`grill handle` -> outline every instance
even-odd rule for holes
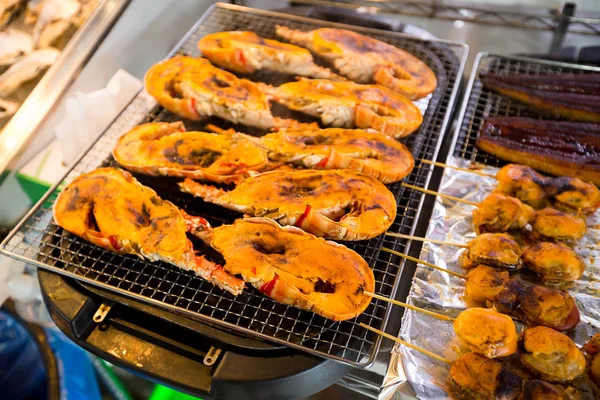
[[[124,305],[131,300],[122,297],[117,301],[113,294],[111,300],[97,295],[96,290],[80,285],[54,273],[39,270],[39,279],[45,303],[53,320],[62,332],[84,349],[114,364],[129,370],[145,378],[202,398],[229,399],[233,398],[268,399],[307,397],[329,386],[344,376],[351,368],[343,364],[292,351],[286,347],[279,348],[268,343],[262,343],[264,350],[260,351],[255,347],[223,349],[213,341],[197,332],[203,324],[197,324],[187,319],[189,326],[181,326],[173,321],[161,321],[158,316],[165,311],[141,304],[140,309]],[[109,305],[110,309],[99,325],[92,320],[100,307]],[[216,357],[216,362],[207,362],[207,354]],[[240,340],[255,340],[231,335]],[[167,313],[176,321],[177,316]],[[141,310],[154,310],[153,314]]]

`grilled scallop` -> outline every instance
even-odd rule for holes
[[[489,399],[504,400],[512,400],[517,399],[521,391],[522,378],[510,370],[500,362],[496,360],[490,359],[482,355],[470,352],[464,355],[460,358],[452,363],[449,373],[449,389],[454,398],[458,400],[485,400]]]
[[[560,383],[572,381],[582,375],[586,369],[586,359],[582,353],[568,336],[547,327],[538,326],[533,328],[526,329],[521,335],[520,354],[520,359],[524,366],[535,375],[547,381]]]

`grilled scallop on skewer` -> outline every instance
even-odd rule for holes
[[[528,166],[516,164],[509,164],[503,167],[494,175],[475,170],[453,166],[427,160],[419,160],[425,163],[447,168],[455,169],[497,179],[497,192],[516,197],[524,203],[538,209],[552,206],[562,211],[588,214],[600,207],[600,190],[592,183],[577,178],[565,176],[553,178],[544,176]]]
[[[508,271],[502,271],[483,265],[473,268],[466,276],[390,249],[383,247],[381,250],[456,276],[466,281],[464,298],[468,303],[478,306],[494,307],[501,313],[511,315],[531,326],[546,326],[561,331],[568,331],[574,328],[580,321],[580,313],[574,300],[567,292],[548,288],[538,285],[525,286],[515,279],[510,277]]]
[[[442,241],[388,232],[386,235],[407,239],[428,242],[457,247],[466,249],[459,255],[459,261],[463,268],[472,269],[482,264],[496,268],[509,270],[517,270],[523,266],[538,276],[542,282],[549,284],[561,284],[575,281],[580,278],[586,269],[586,265],[579,255],[569,247],[562,243],[546,242],[540,242],[529,247],[524,252],[513,237],[506,233],[483,233],[465,244]]]
[[[462,311],[456,318],[452,318],[445,315],[437,313],[381,296],[366,292],[365,294],[384,301],[447,321],[453,321],[453,327],[456,335],[464,345],[472,351],[490,358],[504,357],[514,354],[517,349],[517,338],[516,327],[511,318],[492,309],[486,308],[472,308]]]
[[[562,241],[579,240],[585,235],[587,228],[585,219],[578,216],[566,213],[550,208],[545,208],[541,210],[536,210],[513,197],[498,193],[492,193],[479,203],[410,185],[404,183],[401,185],[426,193],[477,207],[473,212],[473,224],[477,234],[485,233],[504,232],[513,229],[524,229],[529,223],[534,233],[539,237]]]

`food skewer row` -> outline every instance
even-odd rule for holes
[[[472,351],[490,358],[503,357],[513,354],[517,351],[517,333],[515,324],[511,318],[492,309],[486,308],[475,307],[464,310],[455,318],[450,317],[446,315],[437,313],[402,302],[372,293],[364,292],[367,295],[380,300],[425,314],[444,321],[453,321],[453,328],[456,335],[464,345]]]
[[[523,202],[537,209],[552,206],[562,211],[581,212],[587,215],[600,207],[600,190],[593,184],[574,177],[564,176],[552,178],[540,174],[530,167],[516,164],[509,164],[499,169],[495,175],[472,169],[449,165],[443,163],[422,159],[418,161],[440,167],[453,169],[487,177],[495,178],[498,182],[496,192],[503,193],[517,198]]]
[[[512,365],[499,359],[491,359],[474,352],[467,353],[453,361],[360,322],[361,327],[426,355],[434,359],[450,365],[447,389],[456,400],[468,400],[491,399],[514,400],[524,398],[534,400],[573,398],[580,398],[580,391],[574,386],[563,387],[555,384],[568,385],[574,381],[585,379],[586,363],[585,355],[568,336],[545,327],[528,328],[520,334],[518,346],[520,365]],[[562,397],[570,393],[575,397]]]
[[[505,232],[511,229],[522,229],[531,224],[533,233],[539,237],[562,241],[579,240],[585,235],[587,228],[585,219],[575,215],[570,214],[551,208],[536,210],[513,197],[498,193],[492,193],[479,203],[403,183],[403,186],[428,194],[434,195],[477,207],[473,212],[473,222],[475,231],[478,235],[482,233],[490,233]]]
[[[382,247],[381,250],[429,267],[451,274],[465,280],[465,300],[476,305],[494,306],[499,312],[511,315],[531,326],[546,326],[559,331],[568,331],[574,328],[580,321],[580,314],[574,299],[565,291],[561,291],[538,285],[525,286],[517,280],[510,277],[508,271],[499,271],[484,265],[480,265],[463,275],[390,249]]]
[[[561,242],[540,242],[529,247],[523,251],[517,242],[508,233],[483,233],[465,244],[419,237],[390,232],[386,232],[387,236],[433,243],[441,245],[457,247],[467,249],[459,255],[459,261],[463,268],[470,269],[482,264],[502,269],[513,270],[519,269],[523,266],[530,271],[534,273],[544,282],[554,284],[572,282],[580,278],[586,269],[586,264],[576,252]]]

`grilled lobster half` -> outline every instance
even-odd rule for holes
[[[279,118],[272,116],[267,98],[255,83],[245,79],[241,79],[230,73],[215,67],[206,59],[181,56],[176,56],[153,65],[145,75],[145,86],[148,93],[154,97],[158,103],[174,113],[193,120],[200,120],[205,117],[214,116],[236,123],[264,129],[287,127],[300,124],[296,121]]]
[[[114,158],[121,165],[131,171],[151,175],[162,175],[200,179],[226,183],[238,181],[249,175],[256,174],[265,169],[269,163],[266,151],[255,143],[255,138],[237,132],[225,132],[220,135],[202,132],[186,132],[183,122],[166,123],[162,121],[137,126],[119,139],[113,151]]]
[[[259,37],[255,33],[247,31],[231,31],[229,32],[220,32],[204,36],[198,43],[198,47],[204,56],[217,66],[240,73],[252,73],[258,70],[264,69],[288,74],[292,74],[309,77],[336,80],[346,80],[330,70],[316,65],[309,51],[297,46]]]
[[[208,224],[204,219],[190,216],[180,210],[170,202],[161,199],[154,190],[140,184],[129,172],[114,168],[102,168],[82,175],[71,182],[59,195],[53,207],[54,220],[60,226],[70,232],[85,239],[94,244],[110,251],[121,254],[132,254],[151,261],[164,261],[186,270],[191,270],[204,279],[236,295],[242,292],[244,285],[243,281],[227,273],[220,267],[196,255],[191,242],[186,236],[186,231]]]
[[[371,298],[362,292],[374,290],[374,276],[368,265],[358,254],[342,245],[316,237],[295,227],[283,227],[270,219],[262,218],[237,219],[233,225],[227,225],[195,233],[224,256],[225,262],[224,269],[232,275],[241,275],[243,279],[265,294],[278,302],[314,312],[326,318],[338,321],[356,317],[368,307]]]
[[[414,166],[414,160],[410,151],[404,145],[389,137],[378,133],[371,133],[361,130],[354,130],[335,128],[327,129],[287,129],[266,135],[262,139],[262,143],[269,151],[269,156],[271,160],[313,169],[350,169],[372,177],[384,183],[391,183],[401,180],[411,172]]]
[[[317,236],[337,240],[358,240],[369,239],[384,233],[393,222],[396,216],[396,202],[394,196],[383,184],[372,178],[346,170],[333,170],[325,171],[304,170],[300,171],[271,171],[247,179],[230,192],[187,179],[180,183],[181,190],[210,202],[248,215],[273,219],[284,225],[294,225]]]
[[[137,126],[119,139],[112,154],[119,164],[133,172],[151,175],[165,175],[224,183],[238,182],[249,176],[281,167],[282,164],[314,169],[351,169],[373,177],[384,183],[390,183],[401,179],[410,173],[414,165],[414,160],[409,150],[402,144],[384,135],[357,130],[332,129],[294,130],[282,130],[257,138],[230,130],[223,130],[213,127],[220,135],[202,132],[186,132],[182,122],[167,123],[159,122]]]
[[[153,190],[142,185],[126,171],[114,168],[101,168],[76,178],[59,195],[54,206],[54,219],[59,226],[107,250],[122,254],[131,254],[153,261],[160,260],[194,272],[203,278],[235,295],[241,294],[247,281],[276,301],[313,312],[334,320],[350,319],[363,312],[370,303],[370,297],[362,293],[374,291],[374,277],[366,262],[355,252],[341,245],[323,240],[293,227],[282,227],[273,221],[263,218],[239,220],[232,225],[222,226],[213,230],[204,218],[190,216],[167,201],[160,199]],[[187,231],[208,242],[225,257],[226,263],[223,267],[196,255],[191,243],[186,236]],[[241,275],[243,280],[234,276]]]
[[[303,79],[299,81],[287,83],[275,88],[267,85],[262,85],[263,89],[274,100],[293,110],[321,118],[323,124],[335,127],[372,129],[395,138],[400,138],[408,135],[416,130],[421,124],[423,119],[420,110],[407,98],[382,86],[376,85],[362,85],[351,82],[334,82],[326,80],[315,80]]]
[[[348,30],[329,28],[322,28],[307,32],[291,29],[279,25],[276,30],[277,35],[293,43],[307,48],[331,63],[342,75],[360,83],[378,83],[413,100],[424,97],[435,90],[437,83],[436,77],[432,70],[423,62],[409,53],[381,41]]]

